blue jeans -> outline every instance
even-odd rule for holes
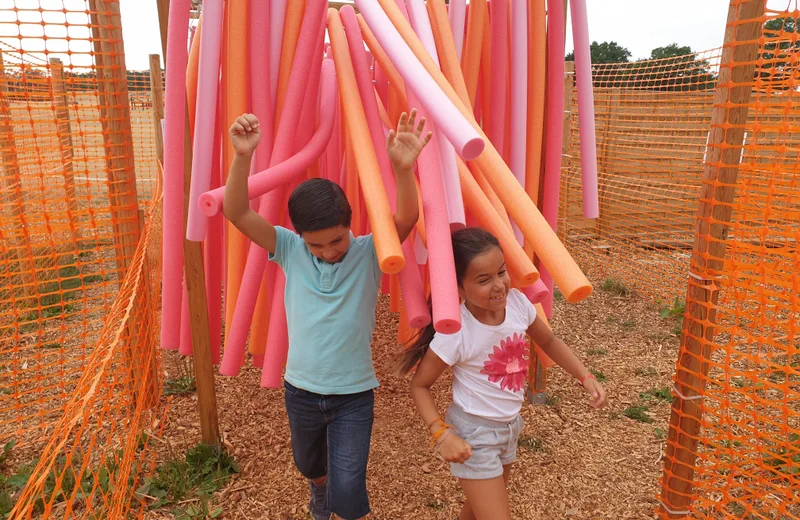
[[[370,512],[366,483],[367,466],[374,418],[374,390],[354,394],[340,395],[320,395],[297,388],[284,381],[286,407],[290,425],[292,450],[295,463],[301,474],[309,480],[318,479],[327,475],[328,503],[330,510],[339,517],[348,520],[360,518]]]

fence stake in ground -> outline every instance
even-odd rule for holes
[[[765,0],[731,0],[721,64],[716,93],[696,221],[696,231],[687,296],[687,309],[675,379],[676,390],[680,393],[673,400],[664,469],[661,514],[670,517],[684,517],[688,515],[693,495],[698,443],[703,411],[703,397],[715,331],[716,309],[720,290],[715,281],[722,271],[744,135],[759,46]]]
[[[74,239],[78,241],[81,231],[75,188],[73,168],[74,151],[68,101],[64,76],[63,65],[60,59],[56,58],[49,59],[50,66],[51,80],[58,138],[61,153],[63,168],[63,173],[68,215],[71,222]]]

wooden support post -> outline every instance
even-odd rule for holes
[[[661,498],[661,513],[673,519],[689,516],[694,492],[694,476],[703,410],[703,397],[715,333],[716,310],[720,290],[715,281],[723,269],[730,220],[735,193],[749,103],[751,96],[765,4],[764,0],[731,0],[730,4],[721,65],[714,101],[711,126],[696,220],[696,230],[687,295],[687,307],[674,385],[678,392],[673,401],[665,460]]]
[[[7,251],[6,255],[12,265],[16,266],[18,274],[9,280],[19,298],[32,298],[37,296],[38,292],[33,274],[34,270],[26,221],[21,178],[14,136],[13,122],[8,94],[8,86],[2,54],[0,51],[0,152],[2,160],[0,167],[0,210],[9,215],[15,224],[5,232],[0,232],[0,243],[7,244],[0,252]]]
[[[149,54],[150,70],[150,83],[154,131],[157,157],[163,166],[164,154],[164,149],[162,125],[161,122],[164,117],[164,107],[162,81],[162,72],[159,54]]]
[[[74,148],[72,137],[68,98],[64,77],[63,65],[60,59],[52,57],[49,61],[50,66],[51,80],[58,138],[63,166],[64,185],[67,203],[67,209],[73,235],[77,245],[81,234],[81,227],[77,202],[73,170]]]
[[[189,302],[195,379],[197,390],[199,414],[202,443],[220,447],[221,441],[219,430],[211,347],[201,243],[184,239],[184,270]],[[190,131],[188,105],[185,111],[184,170],[184,237],[188,214],[192,156],[192,139]],[[159,12],[169,13],[169,0],[158,0]],[[159,17],[162,35],[166,35],[168,24],[168,17]],[[166,51],[166,36],[162,41],[162,45]]]
[[[612,175],[612,171],[614,167],[611,159],[613,151],[612,145],[616,142],[616,134],[612,129],[616,129],[620,104],[621,90],[619,87],[612,87],[606,104],[607,114],[604,126],[602,130],[601,151],[598,158],[598,173],[599,203],[600,207],[599,216],[595,221],[595,229],[598,239],[603,239],[606,225],[604,218],[610,213],[610,208],[605,204],[606,199],[605,195],[608,188],[609,179]]]
[[[118,0],[89,0],[89,4],[93,43],[94,47],[102,126],[109,185],[109,198],[111,207],[118,274],[118,278],[121,282],[134,255],[139,236],[138,211],[138,201],[126,69]]]

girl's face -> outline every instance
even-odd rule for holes
[[[469,264],[459,288],[459,294],[470,306],[491,312],[504,311],[510,286],[510,277],[507,271],[504,256],[500,248],[492,246],[490,249],[472,259]]]

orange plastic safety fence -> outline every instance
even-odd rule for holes
[[[156,218],[159,197],[154,124],[149,98],[149,73],[126,73],[118,0],[90,0],[78,2],[23,1],[0,3],[0,457],[0,516],[7,513],[5,497],[17,502],[18,512],[37,513],[45,510],[55,517],[82,516],[91,508],[116,514],[131,508],[132,485],[150,470],[154,455],[147,444],[137,445],[162,411],[160,386],[161,360],[156,350],[160,280],[160,223],[145,217],[145,209]],[[24,491],[17,491],[20,475],[33,472]],[[18,475],[13,485],[6,482],[10,469]]]
[[[659,511],[662,518],[739,518],[800,519],[800,265],[800,139],[799,70],[798,6],[796,1],[732,0],[725,46],[718,50],[660,60],[594,66],[601,217],[594,222],[582,218],[579,150],[576,115],[564,119],[572,128],[565,143],[560,233],[587,273],[616,281],[651,300],[672,304],[672,310],[684,316]],[[567,78],[566,89],[575,111],[572,78]]]

